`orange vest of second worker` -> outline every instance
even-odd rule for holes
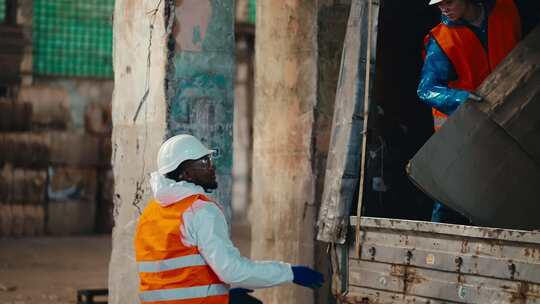
[[[516,45],[521,37],[521,23],[518,11],[513,0],[497,0],[490,14],[487,25],[488,35],[487,52],[474,32],[466,26],[451,26],[441,23],[433,29],[426,39],[427,44],[430,34],[435,40],[449,59],[457,74],[457,79],[448,83],[449,88],[465,90],[469,92],[475,91],[478,87],[495,68],[510,52]],[[432,109],[436,131],[443,125],[448,116],[434,108]]]
[[[207,197],[201,195],[193,195],[171,205],[164,207],[154,200],[150,201],[139,220],[135,240],[136,257],[140,280],[140,299],[142,303],[182,304],[225,304],[229,303],[228,286],[222,282],[200,254],[198,247],[187,247],[182,243],[181,232],[183,221],[183,215],[198,199],[213,204]]]

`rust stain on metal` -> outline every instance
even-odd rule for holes
[[[484,230],[484,236],[486,236],[489,238],[499,238],[501,234],[502,234],[506,231],[504,229],[500,229],[488,229]],[[507,230],[507,234],[508,236],[512,236],[513,234],[513,232],[509,230]]]
[[[530,251],[530,258],[534,259],[538,259],[536,260],[540,261],[540,249],[536,248],[531,248]]]
[[[379,292],[375,292],[375,295],[357,295],[359,294],[354,295],[350,294],[345,296],[338,296],[339,303],[354,304],[378,304],[389,303],[386,301],[381,301],[380,298],[381,296]],[[390,297],[391,303],[400,303],[402,299],[400,295],[391,295]],[[429,302],[425,303],[429,304]]]
[[[404,285],[403,292],[405,294],[411,294],[414,287],[428,281],[428,279],[419,275],[416,270],[417,269],[407,267],[405,270],[405,276],[403,281]]]
[[[532,251],[532,255],[533,257],[537,257],[539,261],[540,259],[540,248],[533,248]]]
[[[480,248],[478,245],[475,250],[475,254],[476,256],[481,255]]]
[[[407,271],[407,275],[406,279],[409,284],[420,284],[427,281],[427,278],[418,275],[415,269],[408,268]]]
[[[525,282],[521,282],[518,289],[517,293],[513,292],[511,297],[510,299],[510,303],[514,303],[517,304],[522,303],[524,304],[528,302],[528,298],[527,294],[529,290],[529,284]]]
[[[463,253],[468,253],[470,251],[469,244],[468,246],[469,242],[468,240],[464,240],[461,244],[461,248],[460,252]]]
[[[540,252],[537,248],[533,248],[527,247],[523,249],[523,256],[532,259],[536,259],[540,261]]]
[[[373,298],[360,295],[348,295],[344,296],[338,295],[337,298],[339,302],[339,303],[352,304],[375,304],[380,303]]]
[[[392,264],[390,270],[390,274],[391,276],[400,277],[404,277],[405,275],[405,271],[404,267],[400,265]]]

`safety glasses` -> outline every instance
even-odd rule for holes
[[[195,161],[191,163],[191,167],[205,169],[209,169],[213,167],[213,160],[211,156],[212,155],[208,155]]]

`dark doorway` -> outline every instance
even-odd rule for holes
[[[388,0],[382,1],[379,15],[376,74],[373,86],[374,96],[372,100],[368,138],[368,151],[366,157],[367,174],[363,208],[363,215],[367,216],[404,219],[430,220],[433,201],[416,188],[408,179],[405,169],[408,162],[432,134],[433,126],[430,109],[418,99],[416,91],[422,65],[423,38],[439,20],[439,13],[436,8],[427,6],[426,1],[413,1]]]

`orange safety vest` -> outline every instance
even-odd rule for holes
[[[429,37],[433,37],[452,63],[457,75],[457,80],[449,82],[449,87],[473,92],[518,43],[521,38],[521,23],[518,11],[513,0],[497,0],[489,16],[488,23],[488,47],[486,52],[481,42],[474,32],[466,26],[449,26],[441,23],[437,26],[426,36],[425,43],[427,44]],[[436,132],[447,119],[447,115],[433,108],[432,111],[434,118]]]
[[[228,286],[222,282],[202,257],[197,247],[187,247],[182,243],[180,228],[183,223],[183,213],[191,207],[195,201],[200,200],[212,203],[205,195],[193,195],[171,205],[162,208],[156,200],[150,201],[139,220],[135,240],[136,259],[140,278],[140,299],[142,303],[163,304],[229,304]]]

